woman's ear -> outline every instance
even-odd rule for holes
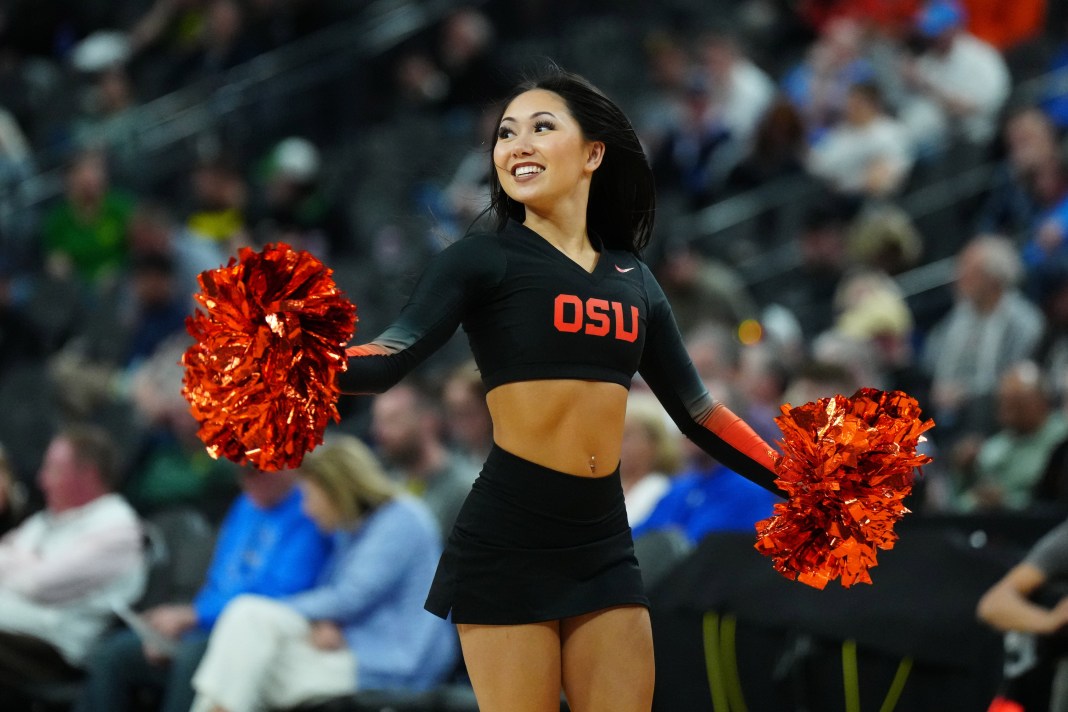
[[[597,169],[602,162],[606,148],[604,143],[600,141],[591,141],[588,146],[588,154],[586,167],[591,171]]]

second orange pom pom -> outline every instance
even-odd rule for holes
[[[908,512],[903,500],[911,492],[915,470],[931,460],[915,450],[934,422],[922,420],[916,400],[899,391],[887,392],[862,388],[851,399],[839,395],[794,408],[785,405],[776,421],[783,433],[784,454],[778,466],[776,484],[786,492],[786,501],[775,505],[773,516],[757,523],[757,549],[773,559],[775,568],[784,575],[820,589],[837,577],[846,588],[857,582],[872,583],[868,570],[876,565],[876,549],[891,549],[897,537],[892,527]]]

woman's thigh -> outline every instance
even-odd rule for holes
[[[562,620],[560,626],[562,649],[562,683],[572,712],[649,712],[652,702],[654,675],[653,643],[648,609],[640,606],[620,606]]]
[[[559,623],[552,622],[518,625],[489,625],[459,624],[457,627],[466,666],[481,712],[558,712],[560,705],[561,675],[561,649]]]

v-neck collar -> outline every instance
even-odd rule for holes
[[[555,255],[557,260],[562,261],[591,280],[599,281],[608,262],[603,245],[591,233],[591,242],[598,254],[598,258],[592,270],[588,271],[576,261],[534,230],[518,222],[513,222],[520,232],[526,235],[534,242],[539,245],[542,251]]]

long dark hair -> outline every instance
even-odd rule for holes
[[[639,253],[649,242],[653,226],[655,209],[655,190],[652,172],[642,147],[630,122],[617,105],[583,77],[554,66],[522,82],[501,102],[501,112],[494,127],[495,132],[507,107],[513,99],[530,90],[540,89],[552,92],[560,96],[579,125],[586,140],[604,142],[605,150],[601,164],[593,173],[587,210],[587,230],[598,238],[604,247]],[[522,223],[525,218],[525,207],[507,196],[491,166],[490,184],[491,192],[490,213],[495,217],[498,230],[502,230],[510,218]]]

